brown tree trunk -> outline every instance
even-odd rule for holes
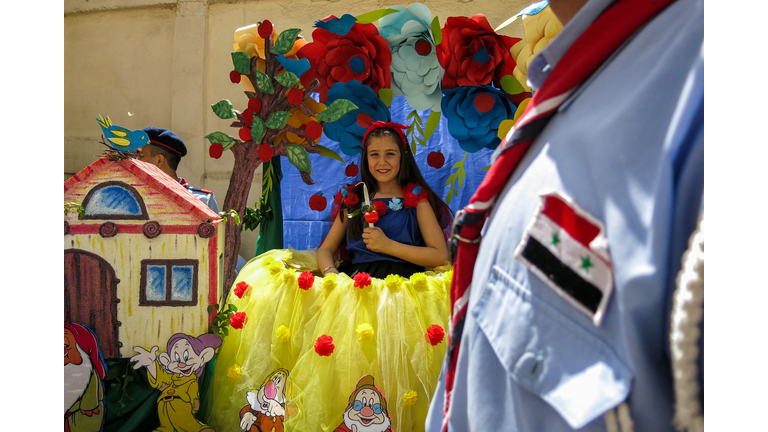
[[[237,143],[231,149],[235,158],[232,174],[222,210],[227,211],[234,209],[241,217],[245,214],[245,210],[255,171],[262,162],[258,155],[259,146],[249,141],[245,143]],[[235,279],[236,266],[241,240],[242,227],[236,224],[233,217],[227,216],[225,244],[223,281],[223,299],[225,301]]]

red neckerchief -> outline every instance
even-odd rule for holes
[[[530,102],[510,133],[501,145],[502,150],[467,206],[456,215],[449,247],[452,253],[454,272],[450,291],[451,313],[448,350],[446,354],[447,370],[445,384],[445,395],[442,432],[446,431],[449,420],[456,365],[469,297],[469,290],[480,245],[480,233],[490,210],[528,148],[557,111],[558,107],[618,49],[639,28],[675,0],[620,0],[603,12],[573,44],[556,65]]]
[[[180,185],[181,185],[186,188],[189,188],[189,184],[183,177],[179,177],[178,180]]]

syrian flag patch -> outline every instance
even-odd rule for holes
[[[604,228],[601,222],[578,206],[569,198],[557,192],[541,195],[542,201],[514,253],[514,257],[570,303],[590,317],[595,325],[599,325],[602,318],[613,287],[613,271]]]

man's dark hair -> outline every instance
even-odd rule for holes
[[[170,168],[176,171],[181,160],[181,156],[175,153],[156,145],[150,143],[146,148],[150,149],[151,156],[156,156],[159,154],[163,155],[167,161]]]

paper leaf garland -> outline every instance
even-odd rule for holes
[[[286,150],[287,156],[290,162],[298,169],[309,174],[313,174],[311,164],[308,153],[304,147],[300,145],[287,145]]]
[[[317,114],[317,118],[321,121],[330,122],[335,122],[349,112],[358,108],[355,104],[348,100],[344,99],[337,99],[332,102],[325,110]]]
[[[246,52],[232,52],[231,55],[233,63],[235,70],[241,74],[245,74],[246,75],[250,73],[250,69],[251,59]]]
[[[253,122],[251,128],[251,136],[254,142],[259,143],[264,136],[266,132],[266,127],[263,121],[257,116],[253,116]]]
[[[274,94],[274,87],[272,81],[270,77],[257,69],[255,69],[257,85],[258,89],[264,93],[270,94]]]
[[[325,147],[320,145],[316,145],[315,148],[320,149],[320,151],[319,155],[325,157],[337,160],[343,163],[345,163],[344,159],[334,151]]]
[[[278,83],[287,88],[293,87],[300,82],[299,77],[295,74],[291,72],[286,72],[276,76],[275,79]]]
[[[218,144],[222,145],[223,150],[227,150],[233,146],[235,142],[232,138],[225,134],[221,132],[214,132],[205,136],[204,138],[209,140],[211,144]]]
[[[365,13],[357,16],[357,23],[364,24],[372,23],[387,15],[398,12],[398,9],[386,8],[381,9]]]
[[[281,32],[270,51],[271,53],[276,54],[286,54],[292,49],[297,36],[301,31],[301,29],[295,28],[291,28]]]
[[[213,111],[219,118],[224,119],[228,119],[235,118],[236,114],[234,110],[233,105],[230,100],[224,99],[210,106]]]
[[[426,126],[424,136],[424,141],[428,140],[438,127],[441,117],[441,112],[437,111],[433,111],[429,115]]]
[[[278,111],[270,116],[265,125],[270,129],[275,130],[279,130],[283,128],[287,124],[288,120],[291,116],[291,113],[284,111]]]

